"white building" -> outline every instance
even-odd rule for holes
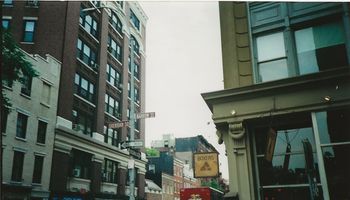
[[[6,95],[10,100],[12,107],[8,109],[10,114],[1,116],[2,121],[1,125],[2,135],[2,150],[3,154],[2,161],[2,170],[3,180],[2,184],[3,194],[5,199],[33,199],[39,198],[47,199],[49,196],[49,188],[53,147],[56,120],[57,102],[60,74],[61,63],[48,54],[45,59],[37,55],[30,55],[25,52],[27,60],[33,64],[33,68],[39,72],[39,76],[27,81],[27,84],[22,84],[16,81],[11,87],[3,83],[3,89]]]

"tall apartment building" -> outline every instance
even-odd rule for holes
[[[41,55],[50,54],[62,63],[54,146],[50,189],[53,197],[60,198],[73,196],[89,198],[93,197],[108,198],[125,197],[128,192],[128,184],[127,165],[130,157],[134,157],[137,174],[136,179],[137,197],[144,198],[144,182],[146,158],[137,150],[121,150],[119,144],[130,139],[129,127],[124,127],[117,129],[109,129],[107,124],[128,120],[130,116],[130,105],[135,104],[135,113],[144,112],[145,106],[145,36],[147,17],[138,2],[108,1],[17,1],[7,0],[2,2],[2,23],[10,28],[16,40],[25,51]],[[144,140],[144,120],[140,119],[135,122],[135,139]],[[135,64],[134,77],[131,77],[131,61]],[[135,98],[131,99],[131,85],[134,85]],[[131,51],[131,40],[136,41],[132,52]],[[130,61],[133,52],[134,60]]]
[[[221,142],[225,143],[229,164],[229,173],[230,193],[226,195],[227,199],[283,199],[287,200],[298,199],[350,199],[350,162],[349,158],[350,150],[350,81],[350,32],[349,3],[299,2],[219,2],[220,13],[224,82],[225,90],[202,94],[213,114],[213,118]]]
[[[50,192],[49,188],[50,180],[51,168],[45,166],[51,166],[53,150],[53,144],[56,121],[57,105],[61,63],[48,54],[45,58],[38,55],[30,55],[24,52],[28,61],[32,64],[34,69],[39,72],[39,76],[32,79],[27,79],[27,84],[16,82],[12,85],[2,82],[4,93],[9,98],[12,105],[11,107],[1,111],[2,153],[2,174],[1,199],[48,199]]]

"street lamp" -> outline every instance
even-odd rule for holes
[[[135,139],[135,118],[136,120],[135,111],[135,102],[134,104],[135,96],[135,86],[134,81],[135,71],[134,54],[136,42],[134,37],[130,37],[131,49],[130,61],[131,67],[131,74],[130,91],[131,95],[130,106],[130,118],[129,122],[130,132],[130,136],[129,141],[134,141]],[[129,196],[129,200],[135,200],[135,194],[134,196],[135,186],[135,171],[134,162],[131,162],[131,166],[128,166],[129,176],[129,192],[130,192]],[[112,7],[106,6],[99,6],[101,7],[86,8],[81,10],[81,12],[87,12],[97,10],[104,8],[109,9],[118,13],[120,13],[121,12],[117,9]]]

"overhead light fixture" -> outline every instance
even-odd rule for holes
[[[331,101],[331,97],[329,96],[325,96],[324,99],[326,102],[330,102]]]

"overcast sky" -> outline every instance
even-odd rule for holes
[[[206,92],[214,91],[223,89],[223,84],[220,31],[219,21],[218,2],[139,2],[149,18],[146,29],[146,112],[156,112],[156,118],[146,119],[146,146],[150,146],[151,141],[161,139],[163,134],[174,134],[175,137],[189,137],[201,134],[212,144],[214,145],[221,154],[219,158],[221,165],[221,170],[224,178],[228,178],[227,165],[227,160],[225,156],[224,146],[217,144],[216,130],[212,122],[211,113],[200,94]]]

